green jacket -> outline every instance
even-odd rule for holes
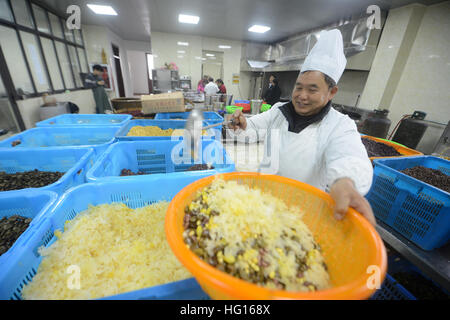
[[[112,110],[110,104],[109,99],[103,85],[100,85],[96,82],[101,81],[104,79],[91,73],[86,77],[85,82],[85,86],[86,88],[90,88],[92,89],[96,105],[96,112],[100,114],[106,113],[105,112],[105,110]]]

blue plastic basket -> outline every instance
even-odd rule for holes
[[[97,155],[99,155],[106,150],[109,145],[115,141],[115,135],[120,129],[120,127],[106,126],[101,127],[91,126],[78,127],[74,126],[67,126],[63,127],[43,127],[30,129],[6,139],[0,142],[0,148],[13,148],[17,150],[24,148],[62,147],[73,147],[73,146],[94,148]],[[20,141],[21,143],[14,147],[11,144],[16,141]]]
[[[30,228],[38,222],[47,211],[56,201],[58,197],[56,193],[49,191],[43,191],[34,189],[24,193],[0,193],[0,218],[14,216],[12,215],[17,215],[33,219],[30,225],[7,252],[0,256],[0,268],[7,261],[9,256],[17,249],[26,237],[26,234]]]
[[[19,149],[15,150],[7,149],[0,150],[0,171],[4,171],[7,173],[14,173],[34,170],[47,171],[57,171],[66,173],[57,181],[50,185],[39,188],[31,188],[0,192],[0,194],[29,192],[31,190],[40,190],[53,191],[60,195],[70,188],[86,182],[86,173],[94,165],[94,151],[90,148],[49,148],[45,149]]]
[[[186,120],[149,120],[132,120],[125,125],[120,130],[116,135],[116,138],[120,141],[152,140],[170,140],[173,138],[170,136],[126,136],[132,127],[137,126],[156,126],[164,130],[171,129],[184,129],[186,124]],[[221,132],[215,128],[211,128],[207,130],[207,135],[202,137],[202,139],[216,139],[217,137],[221,138]],[[208,126],[209,122],[203,121],[203,126]]]
[[[186,120],[191,112],[176,112],[174,113],[157,113],[155,117],[155,120]],[[203,111],[204,120],[210,123],[210,124],[219,123],[224,121],[223,117],[221,116],[216,112],[209,111],[205,111],[204,113]]]
[[[250,101],[248,100],[235,100],[234,102],[235,104],[239,103],[246,104],[250,104]]]
[[[118,142],[111,145],[96,162],[93,167],[89,170],[86,177],[88,182],[93,182],[106,180],[110,181],[128,179],[132,180],[145,178],[145,175],[139,176],[131,176],[121,177],[120,174],[123,169],[128,169],[135,173],[141,171],[150,174],[169,174],[175,177],[186,175],[198,176],[200,174],[210,175],[218,173],[231,172],[235,170],[234,164],[227,154],[222,144],[215,140],[202,140],[202,147],[199,151],[203,155],[199,161],[194,162],[189,155],[190,150],[186,152],[183,140],[173,141],[169,140],[167,141],[136,141]],[[190,167],[196,164],[206,164],[211,163],[214,167],[214,170],[189,171],[185,171]]]
[[[386,274],[386,277],[380,289],[376,291],[374,295],[369,300],[417,300],[413,295],[388,274]]]
[[[125,124],[132,119],[132,115],[105,114],[63,114],[58,116],[50,118],[46,120],[36,123],[36,127],[43,127],[70,126],[121,126]]]
[[[405,169],[420,165],[425,167],[439,170],[450,176],[450,161],[430,156],[415,156],[399,158],[379,159],[374,161],[374,178],[372,186],[367,196],[377,218],[389,225],[405,237],[425,250],[431,250],[446,244],[450,239],[450,194],[446,192],[400,172]]]
[[[184,176],[175,178],[160,175],[138,180],[130,181],[89,183],[72,188],[61,197],[57,204],[46,213],[45,219],[41,219],[40,223],[35,225],[25,240],[24,245],[18,253],[9,256],[0,273],[0,299],[21,299],[21,292],[24,284],[30,282],[36,273],[42,258],[37,251],[39,247],[51,245],[55,240],[54,234],[55,230],[64,230],[65,221],[73,219],[79,213],[87,209],[89,205],[98,205],[108,203],[121,202],[134,209],[145,206],[163,200],[170,201],[182,188],[202,177]],[[189,286],[185,287],[179,282],[173,282],[170,291],[167,285],[157,286],[143,289],[114,296],[113,299],[150,299],[154,298],[177,299],[189,297],[191,299],[204,299],[204,293],[192,281]]]

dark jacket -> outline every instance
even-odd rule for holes
[[[96,113],[101,114],[105,113],[105,110],[111,110],[111,105],[110,107],[109,99],[107,95],[103,85],[100,85],[96,82],[101,81],[105,81],[99,76],[97,76],[91,73],[86,77],[84,85],[86,89],[87,88],[91,88],[93,91],[94,99],[96,103]]]
[[[281,90],[278,85],[274,85],[266,90],[263,95],[263,97],[264,101],[268,104],[273,105],[279,101],[281,96]]]

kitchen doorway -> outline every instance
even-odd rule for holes
[[[120,55],[119,48],[113,44],[112,45],[113,55],[115,67],[116,68],[117,82],[119,93],[119,97],[125,97],[125,92],[123,78]]]
[[[211,76],[214,80],[220,79],[224,80],[223,77],[223,54],[222,52],[203,50],[202,55],[202,79],[204,75]]]

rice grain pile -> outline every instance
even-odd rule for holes
[[[301,291],[305,292],[325,289],[330,286],[329,276],[320,246],[316,243],[310,230],[302,221],[302,211],[296,207],[289,207],[280,199],[257,188],[252,188],[245,184],[239,184],[235,181],[226,181],[216,178],[210,186],[200,191],[192,203],[185,208],[184,226],[185,230],[183,236],[188,247],[201,258],[211,265],[238,278],[272,289],[283,289],[289,291]]]
[[[146,207],[133,210],[120,203],[91,206],[85,211],[78,214],[73,220],[66,222],[64,234],[57,230],[54,235],[59,239],[48,247],[40,247],[39,252],[44,257],[35,276],[30,284],[24,287],[22,294],[24,299],[92,299],[126,292],[184,279],[191,277],[190,273],[180,264],[173,254],[166,240],[164,229],[164,223],[168,202],[159,202]],[[80,267],[80,290],[68,288],[68,279],[72,275],[66,272],[71,264]]]
[[[156,126],[133,126],[129,131],[127,135],[128,136],[183,136],[184,134],[184,129],[162,129]],[[202,130],[202,135],[206,135],[206,130]]]

